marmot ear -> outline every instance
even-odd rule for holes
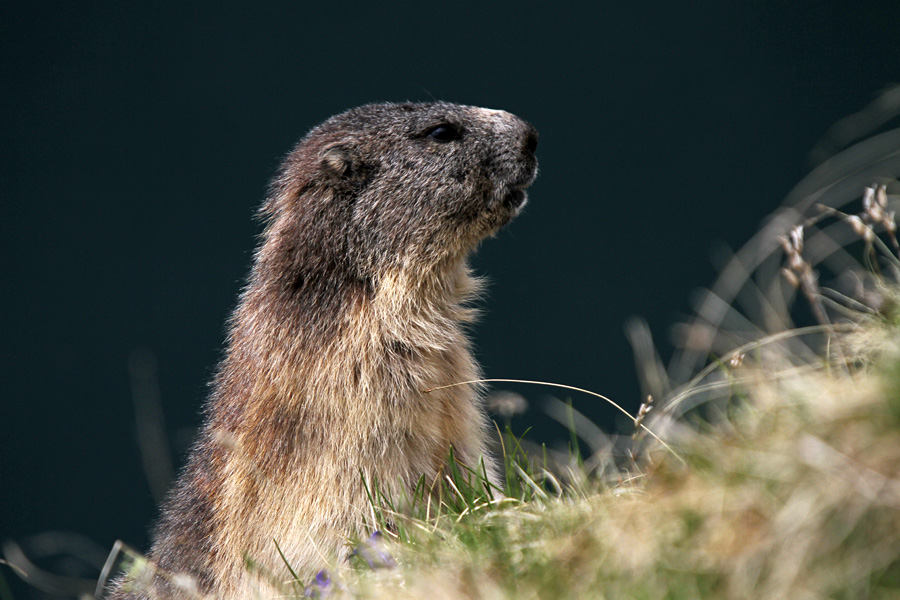
[[[320,166],[323,172],[330,178],[337,180],[345,179],[352,167],[352,158],[348,147],[341,143],[335,143],[326,147],[320,154]]]
[[[356,187],[363,185],[368,181],[372,169],[358,157],[353,146],[349,142],[341,141],[326,146],[320,154],[320,167],[323,173],[334,183]]]

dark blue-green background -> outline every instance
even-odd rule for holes
[[[59,529],[79,531],[108,547],[118,537],[143,548],[155,507],[139,463],[127,366],[131,352],[144,347],[156,355],[167,427],[177,451],[182,453],[222,347],[223,327],[247,269],[259,226],[251,217],[280,158],[311,126],[348,107],[371,101],[441,99],[510,110],[539,128],[541,172],[524,215],[483,247],[473,263],[493,280],[475,340],[486,376],[538,379],[591,388],[635,409],[640,391],[622,325],[631,314],[644,316],[663,345],[670,326],[689,310],[691,290],[712,282],[711,252],[717,242],[739,247],[810,167],[809,152],[831,124],[869,103],[887,84],[900,80],[900,9],[893,3],[738,1],[734,2],[546,3],[531,2],[415,3],[112,3],[0,3],[0,247],[2,251],[2,387],[0,393],[0,539]],[[517,388],[532,401],[532,413],[516,426],[536,425],[532,439],[548,442],[562,435],[540,412],[544,388]],[[616,428],[615,414],[589,398],[575,397],[576,406],[608,429]]]

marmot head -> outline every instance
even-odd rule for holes
[[[498,230],[519,212],[526,200],[525,188],[535,179],[537,132],[530,124],[507,112],[445,103],[375,104],[359,107],[333,117],[311,131],[287,157],[262,212],[270,220],[260,258],[273,257],[285,270],[283,277],[298,277],[298,282],[321,277],[349,277],[356,280],[370,280],[386,269],[430,269],[449,262],[460,262],[482,239]]]

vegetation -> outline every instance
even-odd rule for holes
[[[396,518],[396,532],[385,533],[382,548],[397,565],[390,569],[358,568],[343,572],[324,589],[359,598],[528,598],[894,598],[900,591],[900,337],[897,318],[872,318],[843,342],[856,348],[851,367],[837,369],[832,359],[800,366],[772,358],[723,370],[735,403],[726,414],[709,410],[707,417],[669,426],[670,452],[653,445],[642,454],[640,467],[622,471],[619,480],[599,479],[570,469],[565,483],[533,465],[527,473],[516,461],[514,482],[505,500],[454,480],[446,485],[461,491],[436,514]],[[398,517],[389,507],[379,506],[386,520]]]

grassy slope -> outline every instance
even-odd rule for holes
[[[864,334],[867,347],[879,346],[879,351],[856,363],[852,372],[829,368],[797,369],[786,360],[736,368],[733,391],[743,399],[740,407],[714,424],[672,432],[676,455],[656,447],[638,477],[618,484],[584,483],[559,495],[481,507],[459,519],[407,522],[402,531],[410,540],[385,544],[400,565],[395,569],[351,572],[343,581],[359,597],[416,598],[844,598],[899,597],[900,584],[900,335],[896,324],[869,324]]]

